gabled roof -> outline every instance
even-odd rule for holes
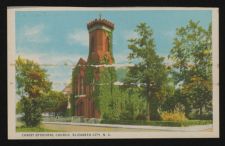
[[[74,67],[75,68],[76,68],[80,65],[86,65],[88,63],[82,58],[80,58],[77,63]]]
[[[78,64],[85,65],[88,63],[82,58],[80,58],[77,64],[78,66]]]
[[[78,72],[77,71],[81,69],[85,69],[86,67],[87,62],[82,58],[80,58],[76,65],[73,67],[73,75],[74,73],[77,74]]]

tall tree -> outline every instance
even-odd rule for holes
[[[134,31],[138,34],[137,38],[132,38],[128,40],[129,42],[128,48],[132,51],[131,52],[128,57],[129,60],[138,60],[134,67],[130,68],[129,69],[126,81],[130,84],[134,83],[142,85],[141,86],[141,90],[140,94],[142,97],[146,97],[147,101],[147,119],[151,119],[154,120],[159,119],[159,115],[157,110],[159,106],[160,101],[163,99],[166,88],[164,88],[166,84],[167,78],[167,72],[166,67],[163,62],[164,58],[157,55],[156,50],[155,52],[156,46],[153,37],[153,32],[151,28],[145,23],[140,23]]]
[[[199,25],[199,22],[193,22],[191,19],[187,25],[188,26],[177,28],[175,39],[174,37],[173,48],[171,49],[170,56],[174,63],[172,67],[173,69],[173,76],[176,82],[176,84],[180,86],[178,89],[181,97],[182,97],[187,109],[193,109],[198,110],[198,115],[201,119],[203,115],[203,110],[210,112],[212,109],[212,54],[211,27],[211,23],[208,29],[204,29],[203,27]],[[187,110],[186,114],[189,115],[190,110]]]
[[[47,75],[45,70],[41,68],[38,64],[30,60],[24,59],[20,57],[18,57],[16,61],[16,85],[17,93],[21,98],[22,110],[24,113],[24,117],[22,118],[26,125],[27,126],[36,126],[40,123],[41,117],[41,109],[40,98],[42,94],[48,92],[51,88],[51,82],[48,80]]]

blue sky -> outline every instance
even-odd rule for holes
[[[102,17],[111,21],[116,25],[113,33],[113,52],[116,63],[122,64],[123,63],[128,63],[126,57],[129,52],[127,39],[137,36],[133,31],[140,22],[146,22],[153,29],[157,53],[162,56],[168,56],[177,27],[186,26],[189,20],[200,21],[200,25],[207,28],[212,18],[212,11],[208,10],[195,10],[191,11],[177,10],[144,10],[142,11],[16,11],[16,54],[35,61],[41,64],[56,64],[56,66],[43,66],[47,71],[49,75],[49,79],[53,82],[53,88],[57,90],[62,90],[69,81],[70,81],[72,72],[72,64],[76,64],[79,58],[82,57],[86,59],[88,55],[88,38],[87,23],[92,20],[99,17],[100,12]]]

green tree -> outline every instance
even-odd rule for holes
[[[50,90],[52,91],[50,91],[42,97],[42,112],[54,113],[56,115],[64,115],[67,109],[67,106],[68,102],[67,98],[62,92],[56,91]]]
[[[41,100],[40,100],[43,93],[47,93],[51,88],[51,82],[48,81],[47,75],[45,70],[41,68],[38,64],[30,60],[24,59],[20,57],[18,57],[16,61],[16,89],[17,93],[21,98],[21,100],[22,110],[25,116],[21,119],[25,122],[26,126],[33,127],[31,126],[36,126],[40,123],[41,119]]]
[[[40,123],[42,116],[41,114],[42,112],[40,105],[41,103],[39,98],[30,98],[22,97],[21,102],[22,106],[22,110],[24,114],[24,115],[21,119],[21,120],[26,123],[24,124],[28,127],[31,127],[38,126]]]
[[[131,88],[120,90],[122,92],[121,105],[121,113],[120,118],[123,120],[145,120],[146,118],[146,99],[142,98],[139,93],[141,89],[137,87],[135,88]]]
[[[191,111],[198,110],[197,114],[199,118],[203,118],[203,111],[211,113],[212,107],[212,48],[211,33],[212,35],[211,28],[211,23],[208,28],[209,29],[205,29],[199,25],[199,22],[193,22],[191,19],[188,24],[184,27],[177,28],[176,32],[176,36],[173,42],[173,48],[172,48],[169,56],[174,62],[172,66],[173,75],[174,79],[179,91],[180,95],[179,96],[184,98],[182,100],[185,106],[186,110],[186,115],[189,116]]]
[[[22,111],[22,107],[21,100],[19,100],[16,104],[16,114],[20,114],[24,111]]]
[[[133,38],[128,40],[129,42],[128,48],[132,51],[131,52],[128,57],[129,60],[137,60],[135,66],[131,68],[129,68],[126,81],[131,84],[132,83],[142,83],[142,89],[140,92],[141,96],[146,98],[147,100],[147,118],[149,121],[151,117],[152,120],[160,119],[159,114],[157,110],[161,102],[165,96],[166,90],[165,85],[167,85],[167,71],[166,67],[163,62],[164,58],[156,54],[155,50],[156,48],[155,43],[153,37],[153,32],[151,28],[145,23],[140,23],[134,31],[138,34],[137,38]]]

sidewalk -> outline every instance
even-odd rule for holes
[[[173,127],[157,126],[151,126],[135,125],[128,125],[112,124],[96,124],[84,123],[80,123],[64,122],[44,122],[42,123],[49,124],[54,124],[65,125],[82,126],[100,127],[117,128],[135,129],[139,129],[152,130],[169,131],[180,131],[189,132],[200,131],[204,130],[211,129],[213,128],[212,124],[208,125],[198,125],[194,126],[180,127]]]

